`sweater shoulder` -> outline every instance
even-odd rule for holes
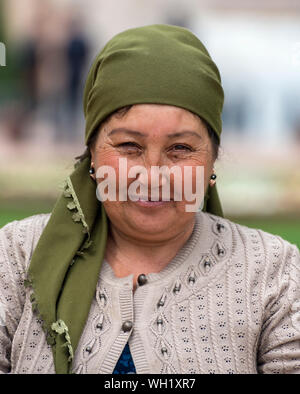
[[[50,214],[40,214],[21,220],[17,220],[9,223],[0,230],[0,310],[2,321],[2,325],[5,325],[9,333],[13,335],[19,323],[22,313],[25,301],[26,294],[24,284],[27,275],[27,271],[33,252],[40,237],[49,219]]]
[[[228,228],[230,228],[232,232],[237,232],[241,239],[242,243],[246,244],[252,239],[256,240],[260,239],[264,246],[268,249],[274,245],[274,242],[280,250],[282,247],[283,249],[287,248],[298,249],[297,245],[291,243],[280,236],[272,233],[270,233],[258,228],[254,228],[243,225],[225,218],[210,214],[206,214],[209,219],[213,222],[224,225]]]
[[[2,263],[11,264],[16,264],[21,265],[25,270],[28,266],[34,250],[43,231],[47,224],[51,214],[36,214],[38,215],[31,216],[21,220],[16,220],[9,223],[0,229],[0,254],[2,257]]]
[[[241,239],[247,248],[251,248],[255,250],[260,246],[264,249],[261,250],[269,257],[269,260],[275,261],[279,260],[283,261],[286,256],[290,253],[300,253],[297,245],[293,244],[280,236],[276,234],[270,233],[258,228],[252,228],[230,221],[229,221],[238,233]]]
[[[252,228],[235,222],[228,219],[210,214],[206,214],[206,220],[211,221],[216,226],[222,225],[231,232],[231,238],[234,250],[237,255],[244,256],[251,265],[256,267],[260,266],[260,270],[267,270],[271,276],[275,274],[275,272],[283,274],[288,272],[290,270],[291,264],[296,264],[298,270],[300,267],[300,254],[297,246],[282,238],[281,236],[264,231],[258,228]]]

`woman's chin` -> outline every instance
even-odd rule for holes
[[[156,235],[164,233],[166,231],[170,231],[170,227],[174,226],[174,225],[178,219],[178,213],[175,208],[174,202],[152,202],[130,202],[131,207],[127,212],[127,223],[132,229],[135,228],[137,232],[150,235]]]
[[[188,217],[192,214],[184,212],[184,205],[173,201],[161,203],[160,202],[154,203],[143,201],[137,202],[129,201],[115,205],[107,204],[105,208],[112,224],[124,233],[138,240],[143,240],[154,241],[171,238],[177,233],[180,232],[180,228],[185,226],[192,218]]]

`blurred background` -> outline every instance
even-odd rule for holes
[[[300,4],[298,0],[151,0],[26,0],[0,0],[0,227],[10,221],[43,212],[50,212],[60,192],[64,178],[72,171],[75,156],[83,153],[84,120],[81,101],[83,87],[87,72],[95,55],[113,35],[128,28],[155,23],[165,23],[187,27],[201,39],[219,67],[225,92],[225,100],[221,154],[217,166],[217,182],[226,217],[243,224],[277,234],[300,246]]]

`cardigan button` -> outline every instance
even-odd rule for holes
[[[122,330],[125,332],[127,332],[131,330],[133,326],[133,323],[130,321],[125,321],[122,326]]]
[[[162,347],[161,350],[161,351],[163,354],[167,353],[167,348],[166,347]]]
[[[217,229],[219,233],[223,231],[225,228],[225,226],[223,224],[219,223],[217,223]]]
[[[225,254],[225,250],[221,248],[218,248],[218,252],[217,252],[219,256],[224,256]]]
[[[147,278],[145,274],[140,274],[137,279],[139,285],[141,286],[147,283]]]
[[[104,300],[105,302],[106,298],[105,294],[101,293],[99,295],[100,300]]]

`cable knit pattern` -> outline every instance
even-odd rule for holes
[[[89,316],[77,347],[72,367],[74,373],[112,373],[124,347],[128,341],[137,373],[196,374],[220,373],[224,374],[289,373],[300,373],[300,257],[298,248],[276,236],[257,230],[248,228],[206,213],[197,213],[194,230],[190,238],[174,259],[161,272],[146,274],[147,281],[133,292],[132,275],[122,278],[116,278],[108,262],[103,262]],[[30,374],[54,373],[53,356],[42,329],[42,322],[32,310],[30,299],[30,290],[24,287],[24,281],[33,251],[50,215],[39,215],[10,223],[0,230],[0,373]],[[121,329],[125,321],[133,322],[133,328],[128,331]]]

